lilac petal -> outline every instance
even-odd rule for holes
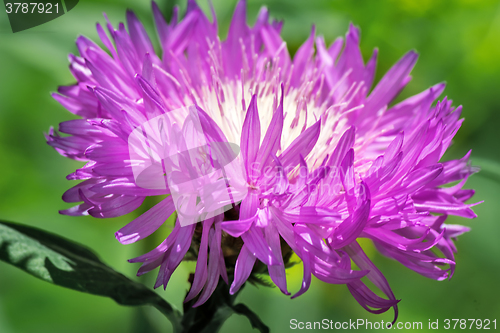
[[[367,222],[370,211],[370,193],[368,187],[362,182],[360,191],[363,191],[364,196],[360,205],[356,210],[353,215],[350,216],[345,220],[334,230],[332,235],[328,240],[334,249],[339,249],[353,242],[360,234],[363,230]]]
[[[241,235],[241,236],[248,250],[256,257],[261,261],[267,265],[275,265],[280,264],[278,260],[267,243],[262,232],[261,228],[254,225],[249,228],[249,230],[245,233]]]
[[[196,106],[196,111],[198,114],[202,129],[208,141],[210,142],[227,143],[228,141],[225,136],[223,132],[213,119],[202,109],[198,106]]]
[[[384,76],[373,90],[367,99],[364,110],[369,110],[372,112],[376,112],[391,101],[399,92],[404,86],[409,75],[417,60],[418,56],[414,51],[410,51],[397,62]],[[361,114],[359,119],[363,119]]]
[[[122,125],[118,121],[110,119],[88,119],[87,121],[93,125],[101,128],[103,132],[109,132],[111,136],[115,136],[126,142],[128,141],[128,137],[132,129]]]
[[[129,196],[123,195],[116,195],[112,198],[107,198],[107,200],[101,204],[90,209],[88,212],[91,216],[98,218],[110,218],[125,215],[135,210],[140,207],[144,200],[144,197]]]
[[[165,51],[166,50],[171,50],[172,54],[176,55],[180,53],[185,49],[189,42],[193,33],[200,15],[200,11],[192,11],[187,13],[183,20],[179,23],[169,36],[167,45],[163,47]]]
[[[263,7],[260,8],[255,24],[253,28],[251,28],[251,32],[254,40],[253,47],[253,50],[260,50],[262,46],[262,38],[260,34],[261,29],[262,30],[263,26],[267,25],[269,20],[269,14],[267,8],[263,6]],[[252,51],[251,47],[253,46],[251,45],[250,46],[250,51]]]
[[[218,251],[219,264],[218,265],[219,271],[218,275],[220,275],[223,280],[226,284],[230,284],[229,283],[227,272],[227,267],[226,267],[224,254],[221,247],[222,241],[222,234],[221,223],[219,223],[223,220],[224,216],[223,214],[222,214],[215,218],[216,226],[215,228],[216,232]]]
[[[117,48],[117,52],[123,66],[128,74],[128,75],[132,76],[135,74],[140,72],[140,64],[138,55],[136,50],[127,32],[123,23],[120,23],[117,30],[114,31],[114,35],[115,43]]]
[[[227,268],[226,266],[223,252],[221,251],[219,258],[220,261],[219,266],[220,275],[224,282],[228,285],[229,285],[229,281],[227,272]]]
[[[129,109],[126,101],[120,96],[109,90],[100,87],[96,87],[93,91],[95,95],[105,110],[110,113],[114,119],[118,120],[122,120],[123,118],[121,110],[125,109],[125,111]]]
[[[89,215],[88,210],[93,207],[93,206],[86,203],[82,203],[82,204],[72,207],[68,209],[62,210],[59,211],[60,214],[71,216],[85,216]]]
[[[459,190],[452,195],[458,200],[462,202],[464,202],[470,199],[475,194],[475,190],[471,189],[461,189],[463,190]]]
[[[171,196],[169,196],[137,218],[115,233],[115,236],[120,243],[125,244],[133,243],[148,236],[158,229],[175,210],[175,207]]]
[[[363,80],[368,91],[371,88],[375,75],[377,60],[378,53],[378,49],[376,47],[373,52],[372,56],[367,63],[364,70],[363,76]]]
[[[372,191],[381,195],[387,194],[379,190],[378,192],[379,188],[393,178],[394,176],[399,170],[403,157],[403,153],[401,152],[393,158],[393,159],[386,163],[382,166],[375,167],[375,162],[372,166],[376,170],[371,170],[370,176],[365,179],[366,183]],[[384,156],[380,156],[377,160],[383,163],[385,159]]]
[[[221,262],[220,258],[222,254],[221,245],[221,232],[220,223],[216,223],[214,232],[211,238],[210,247],[209,261],[208,268],[208,280],[204,289],[202,293],[197,301],[192,307],[196,307],[206,302],[213,293],[219,283],[219,279],[221,268],[220,266]]]
[[[410,200],[408,194],[403,194],[398,196],[381,199],[373,199],[374,204],[371,211],[371,214],[376,216],[379,215],[390,215],[397,214],[405,208],[408,204]]]
[[[290,56],[287,49],[286,45],[279,35],[279,31],[274,27],[267,25],[260,30],[260,34],[268,56],[277,60],[277,65],[281,67],[284,71],[289,69],[290,65]]]
[[[355,241],[342,249],[350,256],[353,261],[360,269],[369,271],[369,273],[365,276],[378,288],[392,301],[397,301],[391,289],[387,280],[377,267],[370,260],[359,245],[358,242]],[[398,308],[396,302],[393,306],[394,306],[395,315],[394,322],[398,316]]]
[[[84,155],[85,150],[94,143],[87,138],[77,136],[61,137],[52,127],[47,135],[46,134],[47,144],[53,147],[62,155],[76,160],[85,161],[87,160]]]
[[[285,295],[290,295],[287,289],[286,276],[285,268],[282,255],[280,237],[278,231],[274,225],[269,220],[265,229],[265,239],[270,246],[273,254],[278,259],[279,265],[272,265],[268,266],[269,274],[272,280]]]
[[[447,238],[455,238],[461,235],[466,232],[470,232],[470,228],[460,225],[443,224],[443,228],[445,228],[445,232],[444,237]]]
[[[118,57],[117,55],[114,47],[107,35],[102,27],[98,22],[96,25],[96,29],[100,38],[103,43],[108,49],[111,53],[114,59],[117,59]]]
[[[337,59],[338,55],[339,55],[344,43],[344,41],[343,37],[337,37],[328,49],[328,53],[334,61]]]
[[[291,211],[277,212],[283,219],[290,223],[321,224],[327,224],[336,223],[340,221],[341,215],[337,212],[331,209],[325,207],[315,206],[306,206],[304,207],[297,208]]]
[[[425,145],[426,140],[426,136],[429,130],[430,122],[431,121],[427,121],[417,126],[411,134],[407,136],[408,140],[407,139],[402,148],[403,155],[403,159],[401,163],[401,167],[394,180],[396,184],[396,180],[400,180],[406,176],[410,171],[414,170],[423,149]]]
[[[98,45],[88,38],[84,36],[78,36],[76,42],[75,42],[79,52],[82,57],[85,58],[87,57],[87,51],[90,49],[98,50],[102,51]],[[105,54],[107,53],[103,52],[101,52]]]
[[[275,111],[271,120],[270,124],[264,137],[262,145],[259,150],[257,154],[256,162],[258,168],[262,170],[268,163],[276,153],[280,147],[281,138],[283,127],[284,116],[283,115],[283,97],[284,99],[283,85],[281,88],[281,99],[280,103],[278,107]]]
[[[439,83],[422,92],[418,94],[408,98],[392,107],[387,112],[387,114],[393,113],[396,114],[406,114],[409,112],[413,111],[426,100],[427,100],[431,103],[437,98],[441,95],[445,88],[445,83]]]
[[[447,194],[442,191],[434,190],[423,190],[425,191],[420,191],[412,196],[414,200],[414,205],[417,211],[427,211],[446,214],[455,215],[467,218],[474,218],[478,216],[469,208],[474,205],[467,205],[462,202],[451,195]]]
[[[62,197],[63,201],[69,203],[80,202],[83,200],[80,195],[80,191],[87,192],[89,188],[90,188],[100,181],[101,180],[95,179],[88,179],[67,190],[63,195]]]
[[[439,189],[439,191],[453,196],[456,198],[460,201],[464,202],[468,200],[474,193],[473,193],[469,197],[470,191],[474,192],[475,191],[470,189],[468,190],[462,190],[462,188],[465,184],[467,181],[468,177],[465,177],[465,178],[455,185],[450,187],[444,187]],[[462,195],[465,195],[466,200],[462,200]]]
[[[377,175],[376,172],[380,169],[383,164],[384,166],[384,156],[382,155],[380,155],[373,161],[367,173],[368,177],[367,177],[367,184],[371,183],[368,180],[369,179],[373,182],[374,182],[378,179],[376,179]]]
[[[250,29],[246,23],[246,1],[239,1],[236,6],[229,29],[227,38],[224,44],[224,50],[223,48],[224,55],[227,60],[224,65],[227,72],[228,77],[232,78],[239,75],[242,67],[242,58],[247,56],[242,53],[242,48],[240,41],[247,39],[250,33]]]
[[[163,285],[164,281],[169,279],[170,278],[172,273],[168,269],[169,259],[171,255],[172,250],[172,247],[168,248],[163,257],[159,258],[153,262],[156,266],[159,263],[160,266],[157,278],[153,287],[155,289]],[[144,265],[148,267],[148,264]],[[147,268],[150,269],[150,267]]]
[[[382,167],[378,170],[377,175],[379,178],[380,183],[382,183],[386,182],[392,178],[399,169],[400,166],[403,159],[403,153],[401,152],[395,156],[392,160],[389,160],[387,164]]]
[[[325,42],[323,36],[318,36],[316,39],[316,44],[317,54],[316,59],[318,59],[326,68],[330,68],[334,65],[334,61],[328,52],[326,48]]]
[[[343,185],[346,192],[347,194],[353,188],[355,184],[354,173],[354,150],[351,148],[346,154],[341,164],[340,163],[341,180]]]
[[[225,221],[221,223],[222,230],[223,230],[233,237],[237,238],[249,230],[253,223],[257,218],[258,215],[256,211],[255,215],[249,218],[244,220],[230,221]]]
[[[251,218],[257,214],[260,203],[258,195],[252,192],[250,192],[245,199],[242,200],[240,207],[239,214],[239,218],[243,220]]]
[[[286,171],[289,167],[294,167],[300,163],[300,156],[307,157],[316,144],[320,134],[321,126],[321,120],[319,120],[303,132],[288,146],[284,152],[280,154],[279,159]]]
[[[345,46],[343,51],[338,61],[337,67],[338,67],[340,72],[344,73],[350,70],[351,71],[349,75],[350,82],[358,82],[362,81],[363,77],[364,67],[363,60],[359,46],[359,37],[360,33],[358,28],[357,28],[351,23],[349,27],[349,31],[346,35],[345,42]]]
[[[155,289],[161,285],[163,285],[165,289],[171,276],[182,260],[190,247],[195,227],[196,225],[192,224],[181,228],[180,229],[178,236],[175,240],[173,246],[169,249],[161,266],[158,277],[154,286]]]
[[[469,176],[474,173],[479,171],[479,169],[469,165],[469,160],[471,152],[470,150],[465,156],[460,159],[456,160],[447,161],[442,163],[443,171],[435,180],[428,184],[429,187],[437,186],[462,179]]]
[[[72,113],[79,116],[87,118],[91,118],[96,116],[96,111],[98,107],[98,102],[95,98],[91,99],[89,98],[84,99],[83,93],[78,98],[64,96],[54,93],[50,95],[65,108]]]
[[[443,166],[441,164],[437,164],[432,166],[416,170],[410,173],[403,181],[402,185],[401,185],[405,192],[410,193],[414,192],[421,188],[436,178],[443,170]]]
[[[154,258],[149,259],[141,265],[136,274],[136,276],[141,276],[145,274],[150,272],[158,267],[162,264],[165,255],[169,255],[171,251],[171,250],[170,246],[162,255]]]
[[[236,263],[234,276],[234,280],[230,288],[230,294],[233,295],[237,292],[246,281],[251,273],[256,260],[256,257],[250,252],[245,243],[241,249]]]
[[[90,83],[94,83],[95,81],[92,75],[91,70],[87,67],[85,59],[81,57],[76,56],[72,54],[69,54],[68,57],[70,64],[69,68],[72,75],[80,82],[79,85],[85,83],[83,82]]]
[[[135,166],[139,165],[138,162],[133,161],[129,160],[115,160],[115,162],[106,163],[100,162],[95,162],[90,165],[86,165],[83,169],[87,169],[92,172],[94,176],[119,177],[133,177],[133,173],[132,168]]]
[[[429,106],[443,91],[446,85],[442,83],[436,85],[421,93],[411,97],[397,104],[388,110],[387,111],[380,120],[379,128],[394,128],[396,132],[394,134],[402,130],[407,126],[407,123],[413,116],[416,110],[425,108],[421,105],[426,102]],[[392,133],[390,130],[388,133]]]
[[[158,246],[154,249],[145,254],[135,258],[127,260],[131,263],[139,262],[143,263],[137,273],[137,277],[138,276],[142,275],[156,268],[161,265],[165,258],[169,256],[171,252],[171,249],[174,245],[176,241],[179,234],[181,228],[180,224],[176,224],[172,231],[164,241]]]
[[[369,272],[365,270],[361,271],[357,271],[338,267],[336,265],[319,261],[314,261],[314,276],[320,280],[327,283],[334,284],[345,284],[352,283],[357,281],[366,275]]]
[[[153,54],[155,53],[153,47],[149,38],[143,26],[136,16],[131,10],[127,10],[126,16],[127,18],[127,25],[129,29],[130,37],[139,55],[143,57],[146,53]]]
[[[315,27],[313,26],[309,37],[306,42],[302,44],[295,54],[293,61],[293,71],[291,75],[291,79],[290,83],[292,87],[298,87],[302,84],[301,80],[306,72],[306,67],[310,62],[310,60],[314,52],[314,45]]]
[[[144,79],[141,75],[137,74],[135,77],[138,84],[143,91],[143,95],[146,111],[151,119],[157,116],[160,116],[166,112],[165,106],[159,93],[153,88],[151,84]]]
[[[277,171],[272,183],[274,183],[272,191],[273,195],[277,196],[281,196],[285,194],[286,193],[288,189],[289,183],[288,179],[284,172],[286,172],[281,163],[276,156],[273,156],[273,158]],[[268,180],[264,178],[264,182]]]
[[[332,166],[338,166],[345,156],[349,150],[353,147],[355,140],[355,127],[351,126],[348,130],[346,130],[340,139],[331,156],[329,160],[327,165]]]
[[[345,193],[345,198],[349,214],[353,215],[352,214],[355,204],[355,198],[354,191],[355,183],[354,164],[354,150],[351,148],[346,154],[343,160],[340,165],[340,179],[344,189]],[[368,187],[364,186],[363,189]]]
[[[292,299],[297,297],[301,295],[306,292],[309,288],[311,283],[312,272],[311,268],[312,262],[315,258],[309,254],[306,250],[302,250],[300,257],[301,257],[303,265],[303,279],[300,290],[291,297]]]
[[[142,76],[146,81],[151,83],[152,87],[157,90],[158,90],[158,86],[157,86],[155,77],[154,73],[153,62],[152,56],[148,53],[146,53],[144,57],[142,72]]]
[[[85,119],[75,119],[66,121],[59,124],[59,131],[63,133],[80,136],[95,137],[101,137],[106,140],[110,138],[106,135],[103,135],[101,131],[95,126],[94,126]]]
[[[171,247],[172,247],[175,242],[177,238],[181,228],[180,224],[175,224],[174,228],[163,242],[158,246],[154,249],[138,257],[127,260],[131,263],[142,262],[146,262],[150,261],[159,257],[163,257],[164,253]]]
[[[422,253],[404,252],[391,246],[385,246],[378,242],[374,242],[375,245],[378,251],[384,255],[394,259],[410,269],[420,274],[429,278],[441,281],[450,277],[449,269],[440,268],[444,263],[452,266],[456,265],[454,261],[449,259],[439,258],[434,254],[430,255],[427,253]]]
[[[282,220],[282,214],[279,214],[279,209],[272,207],[268,210],[271,214],[272,221],[274,222],[277,229],[281,236],[296,254],[300,251],[295,242],[295,237],[292,224],[286,221]]]
[[[388,161],[393,159],[401,150],[403,144],[404,136],[404,132],[400,132],[389,145],[386,150],[384,154],[384,159]]]
[[[104,88],[110,90],[114,90],[117,86],[125,95],[132,96],[136,96],[135,91],[131,85],[130,79],[112,59],[108,54],[93,48],[87,49],[87,55],[85,59],[85,64],[92,73],[92,75],[96,82]]]
[[[377,295],[368,288],[363,282],[359,281],[355,281],[347,284],[349,290],[353,296],[363,308],[368,311],[375,314],[379,314],[388,311],[391,307],[395,307],[395,318],[393,324],[397,318],[397,304],[400,300],[390,300],[384,299]]]
[[[316,235],[310,228],[303,224],[295,224],[293,229],[295,241],[294,242],[301,250],[301,251],[305,250],[309,252],[313,257],[317,257],[323,261],[330,261],[335,260],[335,253],[331,251],[327,244],[325,244],[324,240]]]
[[[207,279],[207,261],[209,236],[209,232],[213,223],[213,219],[210,219],[203,222],[203,226],[202,235],[200,246],[198,253],[197,263],[194,275],[194,279],[190,290],[183,303],[185,303],[197,296],[200,292],[205,284]]]
[[[243,124],[240,144],[243,161],[247,174],[247,180],[252,179],[250,169],[251,164],[255,162],[259,148],[261,134],[260,123],[257,105],[257,95],[253,95],[250,104],[246,113],[245,119]]]
[[[92,167],[97,163],[93,162],[89,162],[82,168],[78,169],[73,173],[69,174],[66,178],[66,179],[71,180],[78,180],[89,179],[97,176],[96,175],[92,170]]]
[[[152,8],[155,25],[157,30],[159,39],[162,46],[164,48],[166,47],[168,38],[170,34],[170,27],[165,21],[161,12],[161,11],[155,1],[152,1]]]
[[[126,144],[120,139],[112,140],[114,139],[107,139],[107,140],[92,145],[88,147],[85,151],[85,157],[90,160],[107,163],[111,163],[117,160],[124,160],[129,159],[129,150]]]

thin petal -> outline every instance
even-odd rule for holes
[[[259,148],[261,133],[260,123],[257,105],[257,95],[253,95],[250,104],[246,113],[245,119],[243,124],[240,144],[241,148],[241,153],[247,174],[248,181],[251,178],[250,169],[251,164],[255,162]]]
[[[150,235],[162,225],[175,210],[174,203],[170,195],[169,196],[140,216],[115,233],[115,237],[123,244],[128,244],[133,243]]]
[[[246,281],[251,273],[256,260],[256,257],[250,252],[245,244],[244,244],[241,249],[236,263],[234,280],[230,288],[230,294],[233,295],[237,292]]]

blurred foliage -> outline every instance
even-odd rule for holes
[[[38,228],[0,220],[0,259],[19,268],[36,277],[59,286],[95,295],[111,298],[121,305],[133,306],[152,305],[169,319],[175,332],[181,332],[181,313],[175,309],[156,293],[147,288],[144,284],[132,281],[103,263],[95,253],[87,247],[57,235],[49,233]]]
[[[328,42],[345,33],[350,21],[362,30],[361,47],[366,60],[376,46],[380,49],[377,76],[378,80],[407,50],[415,49],[421,54],[412,81],[398,99],[415,94],[438,82],[447,81],[445,93],[458,105],[463,105],[465,121],[446,158],[462,157],[472,147],[478,165],[485,164],[485,172],[472,176],[466,185],[477,190],[474,201],[486,201],[475,208],[478,218],[474,220],[451,218],[449,222],[469,225],[473,230],[458,240],[457,271],[451,281],[439,282],[427,279],[375,253],[368,241],[362,244],[387,278],[400,302],[400,321],[422,321],[425,327],[429,320],[452,318],[500,318],[499,287],[500,227],[498,223],[500,192],[500,156],[498,128],[500,124],[500,6],[497,0],[308,0],[248,0],[248,19],[253,23],[260,6],[267,5],[272,16],[285,21],[283,36],[293,53],[306,38],[313,23]],[[62,193],[76,183],[65,180],[65,176],[83,164],[59,156],[45,143],[43,132],[72,116],[48,95],[60,85],[74,82],[67,68],[67,54],[77,52],[73,41],[80,33],[98,41],[94,22],[104,22],[101,12],[106,12],[113,25],[124,21],[126,8],[133,9],[154,37],[154,30],[149,0],[83,0],[69,13],[44,25],[14,34],[10,30],[6,14],[0,12],[0,155],[1,163],[0,190],[0,218],[32,225],[70,238],[95,249],[106,262],[127,276],[134,276],[137,266],[125,261],[157,245],[168,232],[168,227],[137,244],[122,246],[114,238],[114,232],[140,212],[114,219],[100,220],[88,217],[74,218],[59,215],[57,211],[70,207],[61,200]],[[137,309],[119,306],[111,300],[63,289],[36,279],[15,268],[2,264],[0,275],[0,333],[16,332],[144,332],[138,322],[147,322],[151,330],[164,331],[171,329],[169,322],[152,308]],[[312,287],[305,295],[293,300],[274,289],[249,286],[243,290],[238,300],[256,312],[273,332],[289,332],[289,320],[320,321],[324,318],[341,321],[360,318],[376,321],[392,319],[392,313],[375,316],[362,309],[343,286],[329,285],[313,279]],[[175,272],[166,291],[157,290],[162,296],[180,308],[188,286],[187,277],[194,264],[186,262]],[[213,0],[222,37],[227,32],[235,1]],[[252,332],[250,322],[233,315],[223,328],[222,332]],[[298,290],[303,273],[300,264],[288,271],[291,290]],[[136,279],[152,287],[155,272]],[[159,6],[168,12],[174,1],[159,1]],[[201,0],[200,5],[208,11],[209,5]]]

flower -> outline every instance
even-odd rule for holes
[[[83,36],[76,40],[80,56],[69,55],[70,69],[78,83],[60,88],[54,98],[80,119],[63,122],[58,128],[66,137],[51,129],[46,139],[61,155],[87,163],[66,178],[85,180],[63,194],[63,201],[81,203],[60,213],[71,215],[89,215],[99,218],[117,217],[136,210],[147,196],[172,194],[115,233],[118,240],[125,245],[150,236],[176,211],[180,214],[169,237],[154,250],[130,261],[142,263],[138,275],[161,267],[154,287],[167,286],[169,278],[191,248],[197,255],[196,271],[186,301],[198,297],[195,307],[207,301],[221,279],[231,284],[230,293],[236,293],[260,263],[264,264],[273,283],[288,296],[285,268],[292,252],[302,259],[304,276],[301,288],[292,297],[300,296],[309,288],[312,275],[327,283],[346,285],[356,300],[369,312],[380,313],[394,307],[397,316],[397,300],[383,274],[369,259],[356,239],[370,238],[380,253],[427,277],[440,280],[452,277],[455,268],[453,239],[470,229],[444,223],[450,214],[474,219],[475,215],[467,201],[475,191],[462,188],[467,178],[477,170],[468,163],[470,152],[461,159],[439,162],[461,124],[461,107],[454,108],[447,98],[434,103],[444,90],[444,84],[438,84],[391,107],[390,103],[410,80],[409,74],[418,59],[414,51],[407,52],[372,89],[378,51],[365,64],[359,49],[359,30],[351,24],[345,38],[337,38],[328,49],[323,38],[313,31],[292,59],[280,34],[282,22],[270,21],[266,8],[262,8],[253,27],[246,25],[246,1],[238,2],[226,41],[219,41],[216,17],[211,23],[194,1],[188,1],[187,14],[178,23],[177,8],[168,24],[153,1],[153,13],[163,54],[157,55],[143,27],[132,11],[127,12],[128,33],[122,22],[115,30],[108,21],[107,28],[114,44],[99,23],[96,29],[108,52]],[[360,279],[367,277],[387,298],[380,297]],[[182,224],[179,217],[187,215],[192,219]]]

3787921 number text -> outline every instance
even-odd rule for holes
[[[470,330],[474,328],[480,330],[480,329],[487,330],[492,329],[496,330],[496,319],[492,320],[488,319],[444,319],[444,329],[468,329]]]
[[[47,14],[58,13],[59,8],[58,7],[58,3],[53,4],[51,3],[37,3],[20,2],[16,3],[5,3],[6,9],[6,13],[9,14],[13,13],[16,14],[26,14],[30,13],[31,14],[35,13],[42,14]]]

